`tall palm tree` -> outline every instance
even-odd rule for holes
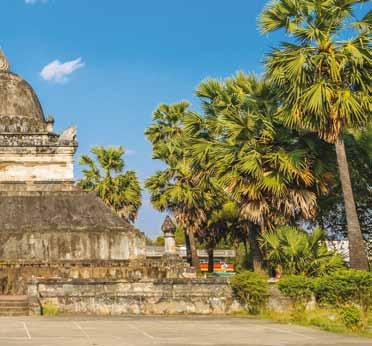
[[[186,243],[190,250],[190,258],[189,260],[194,268],[199,268],[199,262],[197,254],[196,238],[202,229],[206,225],[208,212],[216,203],[216,196],[213,185],[207,177],[200,174],[195,174],[191,169],[191,163],[185,152],[185,147],[187,139],[184,134],[183,121],[184,117],[189,113],[187,101],[171,105],[160,105],[153,115],[154,123],[144,133],[151,142],[153,146],[153,158],[161,160],[167,167],[163,170],[148,178],[145,183],[145,186],[149,191],[151,195],[151,202],[156,209],[173,213],[178,225],[184,229],[186,237]]]
[[[254,270],[262,271],[262,258],[257,239],[260,233],[272,229],[277,225],[293,220],[299,214],[306,218],[314,217],[317,194],[327,192],[326,174],[321,164],[311,149],[312,136],[301,136],[296,132],[284,128],[275,118],[278,105],[276,101],[275,92],[268,83],[251,76],[241,73],[234,77],[223,82],[208,80],[202,83],[197,90],[197,95],[201,98],[205,116],[201,116],[194,113],[188,114],[185,118],[186,131],[191,138],[189,149],[194,162],[200,163],[209,169],[210,175],[215,176],[220,185],[232,200],[236,202],[240,210],[240,217],[244,224],[253,256]]]
[[[78,183],[80,187],[87,191],[94,191],[106,204],[127,221],[134,222],[137,216],[138,211],[141,205],[141,187],[135,171],[128,171],[124,172],[125,163],[123,157],[125,151],[123,147],[110,147],[106,148],[99,146],[91,148],[92,157],[84,155],[80,158],[80,164],[87,167],[83,171],[84,176]]]
[[[266,59],[267,75],[276,86],[281,98],[281,106],[278,115],[288,127],[306,129],[315,132],[323,139],[335,145],[347,219],[351,267],[368,270],[368,264],[354,200],[343,139],[343,133],[346,128],[363,126],[371,116],[371,57],[370,42],[372,22],[371,12],[357,22],[353,13],[354,5],[365,2],[361,0],[272,0],[264,9],[259,20],[262,33],[268,33],[282,28],[292,38],[291,42],[282,43],[280,47],[273,50]],[[353,33],[353,38],[342,40],[342,38]]]

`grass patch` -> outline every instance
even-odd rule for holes
[[[348,329],[344,324],[337,310],[329,308],[318,308],[314,310],[305,312],[292,310],[280,312],[269,310],[265,310],[258,316],[261,318],[266,319],[285,324],[295,324],[303,326],[314,326],[326,331],[338,333],[346,333],[365,336],[372,337],[372,330],[364,330],[364,331]],[[372,314],[369,315],[369,325],[371,325],[372,318]]]

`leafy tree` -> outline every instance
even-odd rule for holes
[[[196,93],[201,99],[205,117],[191,112],[184,119],[187,133],[190,137],[190,145],[188,149],[195,165],[202,165],[215,179],[230,199],[236,203],[240,212],[239,218],[249,240],[255,270],[262,271],[262,257],[257,241],[260,232],[272,229],[278,225],[293,221],[299,215],[305,218],[313,218],[315,213],[317,195],[328,191],[328,171],[320,159],[319,154],[314,148],[315,136],[308,134],[301,134],[294,130],[288,130],[275,118],[278,107],[276,92],[268,82],[259,80],[255,77],[239,73],[238,75],[223,82],[215,80],[208,80],[200,84]]]
[[[326,233],[322,230],[318,228],[314,229],[310,234],[298,228],[288,226],[284,226],[275,231],[268,232],[262,235],[261,240],[261,245],[265,247],[266,253],[266,259],[276,270],[283,271],[284,274],[293,275],[320,276],[328,273],[343,267],[343,260],[341,256],[333,251],[329,251],[325,243]]]
[[[322,138],[335,145],[347,220],[351,264],[352,268],[368,269],[368,264],[354,200],[343,138],[345,129],[365,126],[371,115],[371,56],[370,43],[372,19],[371,11],[359,21],[355,19],[353,12],[354,5],[367,1],[357,0],[274,0],[269,3],[260,16],[260,26],[263,33],[268,33],[282,28],[292,38],[291,42],[282,43],[280,47],[273,50],[268,56],[265,63],[268,77],[277,88],[281,101],[278,117],[289,127],[308,130],[316,133]],[[341,40],[347,30],[354,35],[351,39]]]
[[[123,157],[125,151],[123,147],[110,147],[106,148],[99,146],[91,148],[92,157],[84,155],[80,158],[80,164],[87,167],[83,169],[83,177],[78,183],[80,187],[87,191],[93,191],[111,208],[122,217],[130,222],[134,222],[137,216],[137,212],[141,205],[141,187],[136,174],[134,171],[124,171],[125,164]]]

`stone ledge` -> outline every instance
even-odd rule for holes
[[[72,314],[119,315],[133,314],[226,314],[241,311],[242,307],[234,297],[231,289],[227,282],[218,281],[214,279],[197,279],[191,280],[183,279],[145,280],[133,283],[122,280],[39,280],[29,284],[29,295],[39,300],[42,305],[55,305],[60,312]]]

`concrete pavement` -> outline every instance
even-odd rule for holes
[[[181,346],[237,345],[268,346],[321,346],[372,345],[372,339],[362,338],[329,333],[310,328],[276,324],[271,322],[229,317],[160,317],[153,316],[149,317],[57,317],[53,318],[33,317],[0,317],[0,346],[131,346],[154,345]]]

